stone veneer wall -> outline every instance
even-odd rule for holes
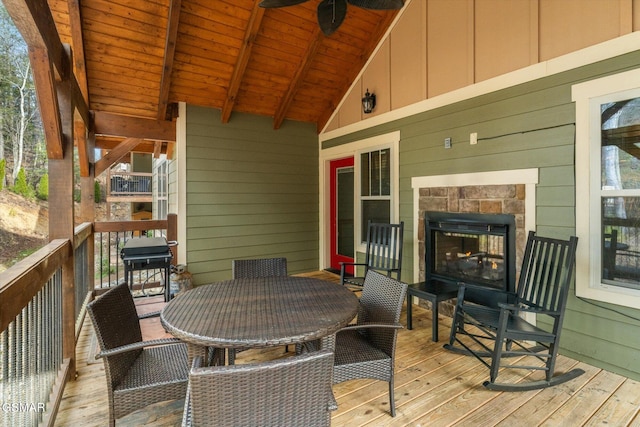
[[[419,251],[419,279],[424,281],[425,273],[425,238],[424,211],[433,211],[494,214],[511,214],[515,215],[516,231],[516,281],[519,274],[524,248],[526,243],[525,218],[525,184],[515,184],[511,185],[499,185],[419,188],[419,222],[418,229]],[[449,301],[441,302],[440,313],[445,315],[452,316],[454,305]],[[420,304],[429,308],[430,302],[420,300]]]

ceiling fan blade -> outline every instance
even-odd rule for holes
[[[267,8],[276,8],[296,5],[307,1],[309,0],[262,0],[259,5],[260,7]]]
[[[345,19],[347,11],[347,0],[323,0],[318,4],[317,13],[318,23],[323,33],[328,36],[335,32]]]
[[[368,9],[381,10],[389,10],[398,9],[402,8],[404,4],[404,0],[348,0],[349,3],[355,6]]]

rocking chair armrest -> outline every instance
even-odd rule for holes
[[[364,263],[346,262],[341,262],[340,265],[340,283],[344,285],[346,271],[346,267],[349,266],[361,266],[365,267],[368,265]]]
[[[355,330],[373,328],[382,328],[399,329],[403,329],[404,327],[401,323],[383,323],[369,322],[365,322],[360,324],[349,325],[343,328],[339,332],[345,330]]]
[[[341,262],[340,265],[341,265],[341,269],[343,269],[347,266],[367,266],[367,264],[365,263],[347,262]]]
[[[559,312],[552,310],[548,310],[537,307],[527,306],[520,306],[512,304],[498,303],[501,310],[507,310],[513,312],[527,312],[536,314],[540,314],[553,315]]]
[[[176,338],[166,338],[162,339],[159,339],[139,342],[130,344],[123,346],[117,347],[107,350],[101,351],[96,355],[96,359],[102,358],[124,353],[135,350],[142,349],[148,347],[164,345],[177,344],[182,343],[182,341]]]

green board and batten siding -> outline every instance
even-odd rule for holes
[[[575,106],[571,100],[571,86],[576,83],[638,67],[640,63],[640,51],[604,61],[446,106],[323,142],[323,149],[394,131],[400,130],[400,219],[405,221],[405,242],[403,266],[403,280],[412,280],[414,256],[413,251],[413,191],[410,180],[414,177],[531,168],[539,168],[539,182],[536,189],[536,228],[539,234],[566,238],[575,233]],[[572,289],[568,306],[561,343],[562,353],[575,358],[636,379],[640,379],[640,320],[640,311],[601,303],[597,306],[576,298]],[[468,143],[470,132],[478,132],[479,143],[473,146]],[[453,147],[445,150],[443,140],[447,137],[452,137]]]
[[[274,130],[272,118],[235,113],[226,125],[221,122],[219,110],[187,106],[186,180],[187,184],[186,229],[188,242],[187,261],[195,285],[231,278],[232,259],[272,257],[287,257],[289,273],[318,270],[318,220],[319,216],[318,187],[318,140],[315,125],[288,121],[278,130]]]

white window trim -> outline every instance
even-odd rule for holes
[[[398,210],[394,203],[397,204],[397,188],[398,184],[397,177],[397,172],[394,172],[396,162],[397,164],[396,154],[396,150],[391,143],[385,143],[380,145],[367,147],[359,150],[354,154],[354,178],[355,187],[354,214],[355,222],[354,227],[355,247],[358,252],[366,252],[366,243],[359,237],[363,235],[363,229],[367,225],[362,223],[362,200],[390,200],[390,217],[392,223],[398,223]],[[361,154],[390,148],[390,159],[391,163],[390,180],[391,190],[389,196],[362,196],[362,183],[361,175],[362,169]]]
[[[601,103],[640,97],[640,69],[638,69],[589,81],[572,86],[572,99],[576,104],[576,233],[579,239],[576,257],[576,296],[634,308],[640,308],[640,290],[631,289],[602,283],[600,274],[601,258],[601,250],[600,175],[600,107]],[[590,171],[599,171],[592,175]]]
[[[400,130],[325,149],[320,149],[319,158],[320,184],[320,214],[319,221],[320,239],[319,264],[323,269],[330,265],[330,230],[326,223],[330,217],[330,205],[329,201],[330,195],[330,176],[329,169],[330,161],[352,156],[354,157],[354,189],[356,197],[354,197],[354,216],[356,220],[354,231],[355,245],[356,251],[363,252],[366,248],[358,241],[361,232],[360,223],[360,200],[359,191],[360,185],[359,180],[360,166],[359,153],[385,148],[390,148],[391,166],[391,222],[399,223],[399,152]]]

